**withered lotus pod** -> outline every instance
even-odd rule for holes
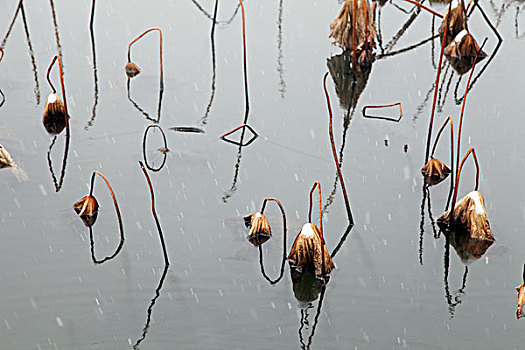
[[[421,170],[421,172],[425,179],[425,183],[431,186],[438,184],[441,182],[450,174],[451,170],[442,162],[435,158],[431,158],[427,163]]]
[[[465,265],[469,265],[475,261],[483,257],[487,250],[491,247],[495,240],[482,240],[470,237],[468,230],[461,226],[456,226],[449,231],[445,231],[444,233],[448,239],[449,243],[453,246],[458,256]]]
[[[446,46],[462,31],[467,29],[467,19],[465,9],[464,0],[452,0],[450,10],[448,8],[440,26],[439,31],[441,42],[443,39],[444,33],[448,22],[448,27],[445,46]]]
[[[13,160],[11,156],[4,147],[0,144],[0,169],[3,168],[5,168],[16,167],[16,163]]]
[[[55,93],[51,93],[48,97],[45,107],[43,117],[43,123],[45,128],[48,133],[53,134],[60,134],[66,126],[66,114],[65,107],[63,102]]]
[[[271,238],[271,230],[266,216],[258,212],[244,218],[246,226],[250,228],[250,230],[247,237],[250,243],[251,243],[255,246],[258,246],[264,243]]]
[[[479,55],[477,61],[478,62],[487,57],[487,55],[484,51],[480,51],[480,47],[471,34],[465,30],[463,30],[455,37],[453,41],[448,44],[444,51],[444,54],[450,62],[453,67],[459,74],[464,74],[472,68],[479,50]]]
[[[125,69],[126,73],[129,78],[132,78],[141,73],[141,69],[135,64],[132,62],[128,62],[125,67]]]
[[[320,293],[322,289],[323,285],[322,281],[316,278],[314,273],[307,271],[303,273],[298,273],[297,271],[291,270],[291,276],[293,287],[293,291],[296,299],[301,302],[308,303],[313,302],[318,299]]]
[[[518,295],[518,306],[516,312],[516,316],[518,320],[523,317],[525,317],[525,314],[523,310],[523,307],[525,303],[525,283],[522,283],[520,286],[516,287],[516,288]]]
[[[98,203],[94,196],[86,195],[74,204],[73,207],[75,211],[80,217],[84,223],[87,227],[91,227],[96,221],[98,214]]]
[[[334,39],[334,44],[341,47],[345,51],[355,49],[359,54],[363,50],[367,50],[371,52],[375,45],[375,41],[376,31],[371,8],[368,0],[346,0],[338,16],[331,24],[329,37]],[[356,46],[354,49],[353,39],[353,16],[355,15],[355,24]],[[357,1],[357,13],[354,14],[354,1]]]
[[[295,241],[288,256],[288,260],[290,267],[294,272],[301,273],[308,271],[314,273],[316,278],[321,279],[326,279],[335,266],[327,249],[322,243],[322,236],[318,227],[311,223],[306,223],[302,228],[295,240]]]
[[[488,220],[483,197],[476,189],[468,194],[455,204],[452,216],[449,210],[442,214],[438,220],[439,227],[445,231],[448,226],[452,225],[456,227],[466,229],[470,238],[480,241],[493,242],[496,241],[492,234]]]

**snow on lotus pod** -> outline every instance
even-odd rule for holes
[[[483,197],[479,191],[472,191],[455,204],[454,210],[451,216],[449,210],[442,214],[438,220],[438,225],[445,231],[449,224],[451,224],[457,227],[466,229],[470,238],[476,240],[494,243],[495,239],[492,234],[488,220]]]
[[[271,231],[268,220],[264,215],[259,212],[252,214],[245,217],[244,218],[246,226],[250,228],[250,230],[247,237],[250,243],[251,243],[255,246],[258,246],[264,243],[271,238]]]
[[[45,107],[43,117],[43,124],[47,132],[51,134],[60,134],[66,126],[66,115],[65,106],[63,102],[55,93],[51,93],[48,97]]]
[[[322,243],[322,236],[318,227],[312,223],[308,223],[303,226],[296,239],[288,256],[288,259],[290,267],[294,272],[301,273],[308,271],[314,273],[316,278],[321,279],[325,279],[330,273],[335,266],[326,247]],[[323,267],[323,253],[324,255],[324,270]]]
[[[448,22],[448,27],[445,46],[446,46],[462,31],[467,29],[467,19],[465,11],[465,6],[463,0],[452,0],[450,11],[448,8],[440,26],[439,31],[441,42],[443,39],[444,33],[447,26],[447,20]]]
[[[523,317],[525,317],[525,314],[523,310],[523,307],[525,303],[525,283],[523,283],[519,286],[515,288],[518,294],[518,306],[516,312],[516,316],[518,320]]]
[[[129,78],[132,78],[141,73],[141,69],[135,64],[131,62],[128,62],[125,67],[125,69],[126,73]]]
[[[96,221],[98,214],[98,210],[99,206],[94,196],[86,195],[74,204],[73,207],[75,211],[80,217],[84,223],[87,227],[91,227]]]
[[[353,47],[353,0],[347,0],[344,4],[338,16],[331,24],[329,37],[334,39],[334,43],[345,51],[355,49],[359,55],[363,49],[371,52],[375,47],[375,41],[376,31],[371,8],[368,0],[357,0],[357,12],[355,20],[356,22],[356,48]]]
[[[480,47],[471,34],[465,30],[462,30],[444,50],[444,54],[447,58],[453,67],[459,74],[463,74],[470,70],[472,67],[477,54],[479,52],[477,63],[487,57],[487,55],[484,51],[480,51]]]
[[[422,176],[423,174],[426,183],[431,186],[435,185],[441,182],[450,174],[451,170],[443,163],[437,159],[431,158],[427,163],[421,170]]]
[[[13,160],[11,156],[4,147],[0,144],[0,169],[3,168],[7,168],[16,167],[16,163]]]

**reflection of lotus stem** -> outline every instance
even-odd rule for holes
[[[215,0],[214,12],[213,17],[211,33],[211,37],[213,38],[214,37],[214,33],[216,24],[216,19],[218,10],[218,6],[219,0]]]
[[[58,185],[55,184],[55,189],[57,193],[60,190],[62,186],[65,173],[65,169],[67,161],[67,157],[69,148],[70,134],[69,119],[69,115],[67,107],[67,100],[64,82],[63,75],[63,71],[62,62],[60,56],[56,55],[53,59],[48,68],[47,74],[47,78],[48,82],[54,93],[56,93],[56,90],[52,83],[50,79],[50,73],[53,66],[56,61],[58,61],[59,74],[62,94],[63,104],[64,102],[65,120],[66,136],[62,168],[61,173],[60,179]]]
[[[279,277],[273,281],[266,275],[264,268],[263,262],[262,245],[259,246],[261,269],[263,276],[267,279],[269,283],[273,285],[277,283],[281,280],[284,275],[284,271],[286,259],[287,253],[286,255],[287,233],[287,224],[285,212],[283,207],[279,200],[275,198],[265,198],[260,212],[262,215],[266,206],[267,201],[274,201],[278,206],[281,211],[282,215],[283,229],[283,254],[282,258],[281,269]]]
[[[152,213],[156,223],[163,251],[164,256],[165,266],[171,265],[169,263],[169,261],[167,251],[162,231],[159,220],[158,219],[155,208],[155,201],[153,188],[148,174],[146,169],[143,164],[142,161],[138,161],[144,174],[146,178],[150,191],[152,207]]]
[[[247,50],[246,46],[245,27],[245,11],[243,1],[239,0],[240,1],[242,17],[242,23],[243,45],[243,65],[244,79],[245,101],[245,116],[243,124],[246,124],[247,122],[249,110],[249,98],[248,89],[247,66]]]
[[[444,129],[449,122],[450,122],[450,132],[451,132],[450,136],[451,140],[450,139],[451,145],[451,171],[453,174],[454,156],[453,151],[454,147],[453,136],[454,135],[453,130],[453,121],[451,116],[448,116],[447,118],[439,130],[434,143],[430,157],[433,158],[434,156],[435,150],[438,143],[440,137]]]
[[[164,132],[161,126],[157,124],[150,124],[145,130],[143,138],[143,154],[144,162],[147,168],[153,172],[157,172],[161,170],[165,164],[166,162],[167,157],[167,153],[163,152],[164,155],[162,164],[157,168],[150,167],[147,160],[146,149],[146,145],[147,135],[150,128],[158,128],[161,132],[163,139],[164,148],[168,148],[166,137]]]
[[[0,58],[0,62],[1,62],[4,56],[4,52],[3,48],[0,47],[0,51],[1,55]]]
[[[328,92],[327,93],[326,83],[328,72],[324,74],[323,85],[327,101],[327,105],[329,114],[329,133],[332,150],[333,155],[338,174],[339,179],[341,183],[341,186],[345,203],[347,213],[349,222],[353,225],[354,223],[348,198],[339,162],[337,155],[334,139],[333,132],[333,126],[332,124],[333,116],[331,108],[331,105]]]
[[[486,37],[483,43],[477,53],[472,66],[466,86],[465,93],[463,99],[462,107],[461,111],[460,120],[458,131],[457,151],[457,161],[459,164],[460,149],[461,135],[463,120],[464,110],[466,102],[467,92],[468,94],[470,82],[474,71],[478,56],[481,51],[487,40],[487,38]]]
[[[432,108],[427,139],[426,153],[425,158],[425,164],[428,162],[430,146],[435,109],[438,90],[439,80],[444,52],[449,23],[450,16],[447,16],[447,20],[442,41],[441,49],[440,54],[434,91],[434,96]],[[451,8],[451,3],[449,3],[449,12]]]
[[[149,32],[154,31],[158,31],[159,33],[159,49],[160,81],[160,89],[162,90],[164,89],[163,76],[163,46],[162,31],[160,28],[154,27],[156,28],[151,28],[147,30],[141,34],[131,42],[128,46],[128,63],[131,62],[131,46]]]
[[[471,153],[472,153],[475,162],[476,168],[476,184],[475,188],[476,192],[478,190],[479,182],[479,176],[480,170],[475,150],[473,147],[468,150],[466,154],[462,160],[457,170],[456,178],[456,182],[454,188],[454,194],[452,202],[452,205],[449,214],[449,222],[452,217],[452,215],[455,207],[457,196],[459,181],[463,165],[466,160]]]
[[[316,187],[318,188],[318,196],[319,218],[319,226],[321,234],[321,244],[322,266],[322,275],[324,279],[325,273],[325,244],[323,228],[322,214],[321,191],[321,186],[320,182],[315,182],[310,191],[309,211],[308,218],[309,223],[312,223],[311,212],[312,214],[312,194]]]
[[[356,21],[358,6],[358,0],[353,0],[352,17],[352,39],[353,49],[352,54],[353,64],[352,68],[355,72],[357,66],[356,53],[357,46],[356,33],[356,29],[357,29],[356,25]]]
[[[415,5],[418,7],[427,11],[438,17],[443,18],[443,15],[442,15],[435,11],[420,3],[416,1],[412,0],[404,0]]]

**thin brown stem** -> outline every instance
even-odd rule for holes
[[[150,171],[157,172],[161,170],[164,166],[166,162],[167,157],[167,153],[163,152],[164,155],[163,158],[162,164],[157,168],[150,167],[147,159],[146,150],[146,146],[147,136],[150,128],[158,128],[160,131],[162,135],[164,147],[167,151],[168,147],[167,140],[164,132],[161,126],[157,124],[150,124],[145,130],[143,138],[143,154],[144,162],[146,166]]]
[[[434,91],[434,96],[432,108],[427,139],[426,153],[425,158],[425,164],[428,162],[429,154],[433,123],[437,97],[438,91],[439,79],[441,71],[442,64],[445,46],[449,23],[450,16],[447,16],[447,20],[442,41],[441,49],[440,54]],[[449,12],[451,8],[451,2],[449,5]],[[408,1],[410,0],[405,0]]]
[[[453,151],[454,143],[453,139],[454,135],[453,126],[453,121],[451,116],[448,116],[447,118],[439,130],[434,143],[430,157],[433,158],[434,156],[435,150],[441,135],[444,129],[449,122],[450,122],[450,133],[451,153],[451,170],[453,173],[454,161],[454,156]]]
[[[319,223],[320,223],[319,227],[321,234],[321,243],[322,265],[322,274],[324,278],[325,272],[325,260],[324,256],[325,244],[323,228],[322,212],[321,193],[321,186],[320,182],[315,182],[310,191],[310,195],[309,214],[308,218],[310,223],[312,223],[311,215],[312,207],[312,194],[316,187],[318,188],[318,196],[319,218]]]
[[[351,225],[354,225],[353,217],[350,206],[350,204],[346,190],[346,186],[345,186],[339,161],[337,155],[334,138],[333,131],[333,115],[329,95],[327,91],[326,84],[327,77],[328,75],[328,71],[324,76],[323,81],[323,85],[325,94],[327,101],[327,106],[329,114],[329,133],[332,151],[332,152],[337,170],[339,179],[340,181],[346,208],[348,219]]]
[[[216,21],[217,14],[218,10],[218,6],[219,0],[215,0],[215,2],[213,18],[211,32],[210,36],[213,38],[214,36],[215,27],[217,22]]]
[[[131,62],[131,49],[132,45],[143,37],[143,36],[152,31],[158,31],[159,33],[159,54],[160,76],[160,89],[162,90],[164,89],[163,76],[163,40],[162,31],[159,27],[155,27],[149,29],[145,31],[132,41],[128,46],[128,63]]]
[[[249,103],[248,83],[247,70],[247,49],[246,45],[245,24],[245,11],[243,1],[239,0],[241,6],[242,22],[243,45],[243,67],[244,79],[245,101],[245,115],[243,124],[246,124],[248,120],[249,108],[250,110]]]
[[[357,46],[356,31],[357,30],[356,21],[358,6],[358,0],[353,0],[352,17],[352,43],[353,47],[352,54],[352,69],[355,71],[357,68],[357,61],[356,54],[357,54],[356,50]]]
[[[123,224],[116,196],[107,178],[103,174],[98,171],[93,171],[91,178],[91,183],[89,196],[93,196],[93,193],[95,185],[95,179],[96,175],[100,176],[104,181],[111,195],[115,209],[119,225],[120,237],[121,241],[114,254],[101,260],[96,260],[94,253],[94,241],[92,238],[92,232],[90,226],[90,236],[92,243],[92,257],[94,262],[100,264],[115,257],[121,249],[124,241],[125,241]],[[79,215],[81,215],[89,201],[86,201]]]
[[[154,193],[151,181],[142,161],[139,161],[139,164],[146,178],[150,191],[152,209],[152,213],[158,230],[159,236],[161,243],[164,256],[165,267],[170,265],[166,246],[159,220],[156,213]]]
[[[281,280],[284,275],[285,264],[287,255],[286,253],[287,233],[287,224],[285,212],[283,207],[279,200],[275,198],[265,198],[263,202],[261,210],[261,214],[263,214],[265,208],[268,201],[274,201],[278,206],[282,214],[283,232],[283,250],[281,266],[280,274],[277,279],[271,280],[266,274],[264,269],[263,258],[262,245],[259,246],[260,259],[261,271],[266,280],[272,285],[277,284]]]
[[[460,150],[461,136],[463,120],[464,113],[464,109],[466,104],[466,100],[467,94],[469,90],[469,86],[471,81],[479,54],[481,51],[487,40],[487,38],[486,37],[477,53],[472,66],[466,86],[464,95],[463,99],[459,126],[458,131],[457,150],[456,148],[457,156],[457,161],[459,164]]]
[[[3,48],[0,47],[0,51],[1,55],[0,58],[0,62],[1,62],[4,56],[4,52]]]
[[[454,188],[454,193],[451,207],[448,218],[449,222],[453,214],[457,198],[458,188],[462,168],[466,160],[470,154],[472,154],[475,162],[476,168],[476,183],[475,190],[477,191],[478,190],[479,182],[479,176],[480,172],[479,165],[476,154],[475,150],[472,146],[467,152],[461,162],[457,170],[456,178],[456,182]]]
[[[443,17],[444,16],[439,13],[420,3],[416,1],[412,0],[404,0],[417,6],[418,7],[427,11],[438,17],[443,18]]]

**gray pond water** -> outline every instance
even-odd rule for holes
[[[360,80],[354,96],[348,79],[336,92],[333,76],[343,76],[348,64],[328,38],[329,25],[341,8],[339,1],[245,1],[250,114],[247,122],[260,135],[251,145],[242,148],[219,139],[220,135],[242,124],[245,117],[241,13],[236,1],[220,1],[214,38],[215,60],[215,90],[211,104],[213,68],[211,30],[214,0],[126,1],[97,2],[92,33],[90,27],[91,1],[25,1],[4,46],[5,56],[0,63],[0,87],[6,98],[0,110],[0,141],[21,169],[0,169],[0,349],[307,349],[522,349],[524,323],[516,320],[516,286],[522,282],[525,211],[525,191],[521,185],[524,168],[522,135],[525,125],[521,104],[525,79],[523,30],[523,1],[483,1],[482,6],[504,39],[496,55],[474,84],[467,98],[461,153],[474,145],[481,168],[480,186],[496,242],[466,269],[453,246],[447,251],[444,234],[435,237],[421,177],[440,41],[429,42],[412,50],[374,62],[370,75]],[[309,191],[315,180],[322,184],[326,246],[332,253],[339,244],[330,281],[316,300],[308,304],[295,299],[288,265],[281,281],[272,287],[261,275],[258,250],[247,241],[242,216],[258,211],[265,196],[280,199],[288,217],[287,251],[307,218]],[[101,265],[93,263],[89,232],[71,206],[89,191],[90,175],[95,169],[107,176],[117,196],[124,225],[125,243],[117,256]],[[165,166],[160,172],[149,172],[156,196],[156,208],[171,263],[166,272],[147,184],[138,161],[143,160],[142,139],[145,128],[159,117],[158,33],[153,32],[133,46],[132,56],[143,72],[131,81],[130,97],[143,113],[127,97],[125,68],[128,43],[151,26],[163,29],[164,88],[159,123],[165,130],[169,150]],[[42,125],[43,106],[51,89],[46,80],[47,67],[58,52],[57,38],[63,60],[71,135],[66,171],[57,194],[48,162],[48,152],[52,139]],[[400,37],[392,41],[411,17],[412,5],[396,0],[379,9],[382,47],[391,52],[417,43],[432,36],[432,16],[424,11],[415,17]],[[94,192],[101,209],[92,231],[96,260],[113,254],[120,241],[112,200],[99,177]],[[348,221],[339,185],[329,202],[336,176],[328,134],[328,116],[322,81],[329,64],[333,67],[327,85],[333,108],[336,147],[343,150],[343,172],[356,225],[343,240]],[[461,78],[445,65],[434,133],[449,114],[457,123],[467,76]],[[263,246],[266,273],[273,279],[279,276],[282,252],[281,214],[271,202],[266,210],[275,236]],[[362,118],[363,106],[402,102],[403,118],[400,122]],[[488,36],[485,52],[493,53],[498,41],[477,9],[468,24],[479,43]],[[449,180],[429,189],[433,221],[443,213],[449,190]],[[157,128],[149,130],[146,154],[151,166],[161,166],[163,141]],[[6,36],[19,2],[12,0],[1,3],[0,34]],[[63,131],[51,151],[52,169],[59,184],[65,138]],[[474,166],[467,161],[458,194],[464,196],[474,187]],[[449,163],[448,130],[436,151],[439,158]],[[200,127],[206,133],[179,133],[168,128],[179,126]],[[22,14],[25,18],[34,56],[34,71]],[[60,87],[56,65],[50,74],[55,86]],[[443,14],[447,5],[437,3],[432,8]],[[487,58],[476,67],[475,77],[486,64]]]

